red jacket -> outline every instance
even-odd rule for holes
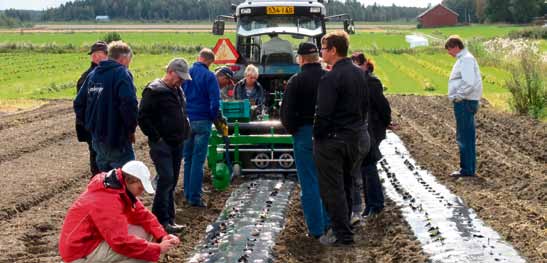
[[[167,234],[156,218],[137,198],[129,196],[126,191],[126,186],[121,174],[121,169],[115,169],[115,175],[107,179],[108,183],[104,180],[113,172],[97,174],[89,184],[86,191],[79,197],[68,211],[61,232],[59,243],[59,252],[64,262],[69,262],[83,258],[95,250],[102,241],[106,241],[114,252],[131,258],[157,262],[160,256],[160,247],[158,243],[149,242],[133,235],[128,235],[128,224],[140,225],[158,241]]]

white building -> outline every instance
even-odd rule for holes
[[[417,35],[406,35],[405,37],[406,43],[407,41],[410,45],[410,48],[413,48],[421,46],[427,46],[429,45],[428,41],[425,37]]]
[[[109,16],[96,16],[96,21],[99,22],[106,22],[110,21],[110,20]]]

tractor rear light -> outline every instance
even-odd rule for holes
[[[241,66],[237,65],[228,65],[228,68],[234,72],[236,72],[240,70],[241,68]]]
[[[310,7],[310,13],[320,13],[321,11],[321,7]]]

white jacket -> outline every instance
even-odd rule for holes
[[[456,56],[457,60],[453,67],[448,83],[448,97],[450,101],[466,99],[464,100],[480,100],[482,96],[483,85],[482,84],[482,79],[478,63],[475,58],[467,49],[462,49]]]

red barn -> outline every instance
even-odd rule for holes
[[[458,22],[458,13],[441,4],[437,5],[432,7],[421,14],[417,17],[421,27],[427,28],[431,27],[450,26],[455,26]]]

